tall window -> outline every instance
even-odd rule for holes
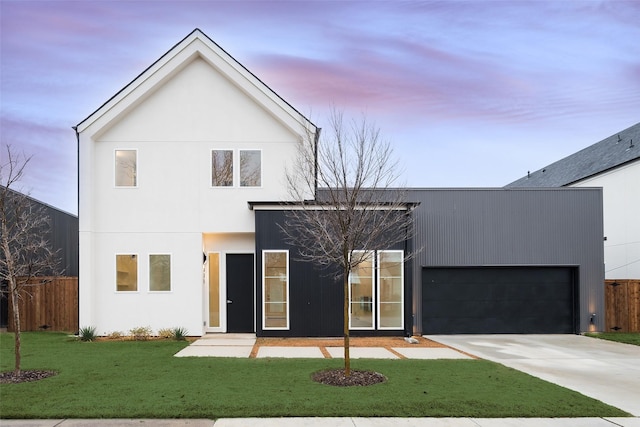
[[[263,329],[289,329],[289,309],[288,305],[289,285],[288,251],[263,251]]]
[[[374,329],[374,259],[373,252],[366,253],[355,250],[353,256],[359,256],[365,255],[363,260],[352,270],[349,280],[349,297],[350,301],[349,320],[350,328],[355,329]]]
[[[149,291],[171,291],[171,256],[167,254],[151,254],[149,257]]]
[[[116,257],[116,289],[120,292],[130,292],[138,290],[138,264],[137,255],[133,254],[118,254]]]
[[[403,251],[378,251],[377,285],[378,299],[378,325],[380,329],[400,329],[404,327],[403,305],[404,297]]]
[[[211,163],[212,161],[211,172],[212,176],[211,185],[214,187],[228,187],[233,186],[233,150],[212,150]]]
[[[404,267],[403,250],[389,250],[388,251],[368,252],[354,251],[353,256],[361,257],[364,253],[362,261],[353,269],[349,277],[349,324],[351,329],[391,329],[395,330],[404,328]]]
[[[137,187],[137,150],[115,150],[115,185],[118,187]]]
[[[257,187],[261,186],[261,152],[258,150],[240,150],[240,187]]]

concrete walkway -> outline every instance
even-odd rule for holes
[[[446,336],[425,336],[428,338],[474,355],[478,357],[496,362],[581,393],[626,411],[635,416],[640,416],[640,347],[592,338],[579,335],[448,335]]]
[[[13,427],[118,427],[220,427],[382,427],[391,426],[416,427],[550,427],[640,427],[640,418],[500,418],[496,419],[478,418],[368,418],[346,417],[344,418],[272,418],[262,419],[252,418],[220,419],[216,421],[197,419],[192,420],[120,419],[109,420],[105,419],[79,420],[0,420],[0,426]]]
[[[256,340],[255,334],[210,334],[198,339],[175,355],[177,357],[230,357],[249,358],[253,352],[256,358],[343,358],[343,347],[332,347],[322,348],[318,346],[261,346],[254,348]],[[467,355],[451,348],[439,347],[393,347],[389,348],[379,347],[355,347],[351,346],[350,355],[353,359],[363,358],[380,359],[472,359]]]

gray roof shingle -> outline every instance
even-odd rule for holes
[[[539,170],[532,172],[526,176],[508,184],[504,187],[558,187],[565,186],[633,161],[640,161],[640,122],[628,128],[545,167]]]

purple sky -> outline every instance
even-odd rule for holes
[[[197,26],[269,86],[318,125],[323,127],[330,105],[358,118],[363,112],[393,144],[403,169],[403,182],[414,187],[499,187],[640,121],[640,1],[428,1],[424,2],[288,1],[24,1],[0,0],[1,28],[1,160],[5,160],[4,144],[34,156],[23,184],[32,196],[69,212],[77,213],[76,140],[72,127],[80,122]]]

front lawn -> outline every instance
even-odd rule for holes
[[[57,370],[58,375],[38,382],[0,385],[0,418],[182,418],[261,417],[297,416],[476,417],[602,417],[628,416],[622,411],[577,393],[488,361],[478,360],[352,360],[352,369],[368,369],[383,373],[389,381],[374,386],[341,388],[319,384],[311,381],[311,373],[322,369],[342,366],[342,359],[308,359],[174,358],[174,354],[188,343],[172,341],[80,342],[59,333],[23,333],[23,369]],[[13,365],[13,334],[0,334],[0,371],[11,370]]]
[[[585,335],[590,337],[603,339],[618,342],[640,346],[640,333],[607,332],[602,332],[600,333],[586,333]]]

